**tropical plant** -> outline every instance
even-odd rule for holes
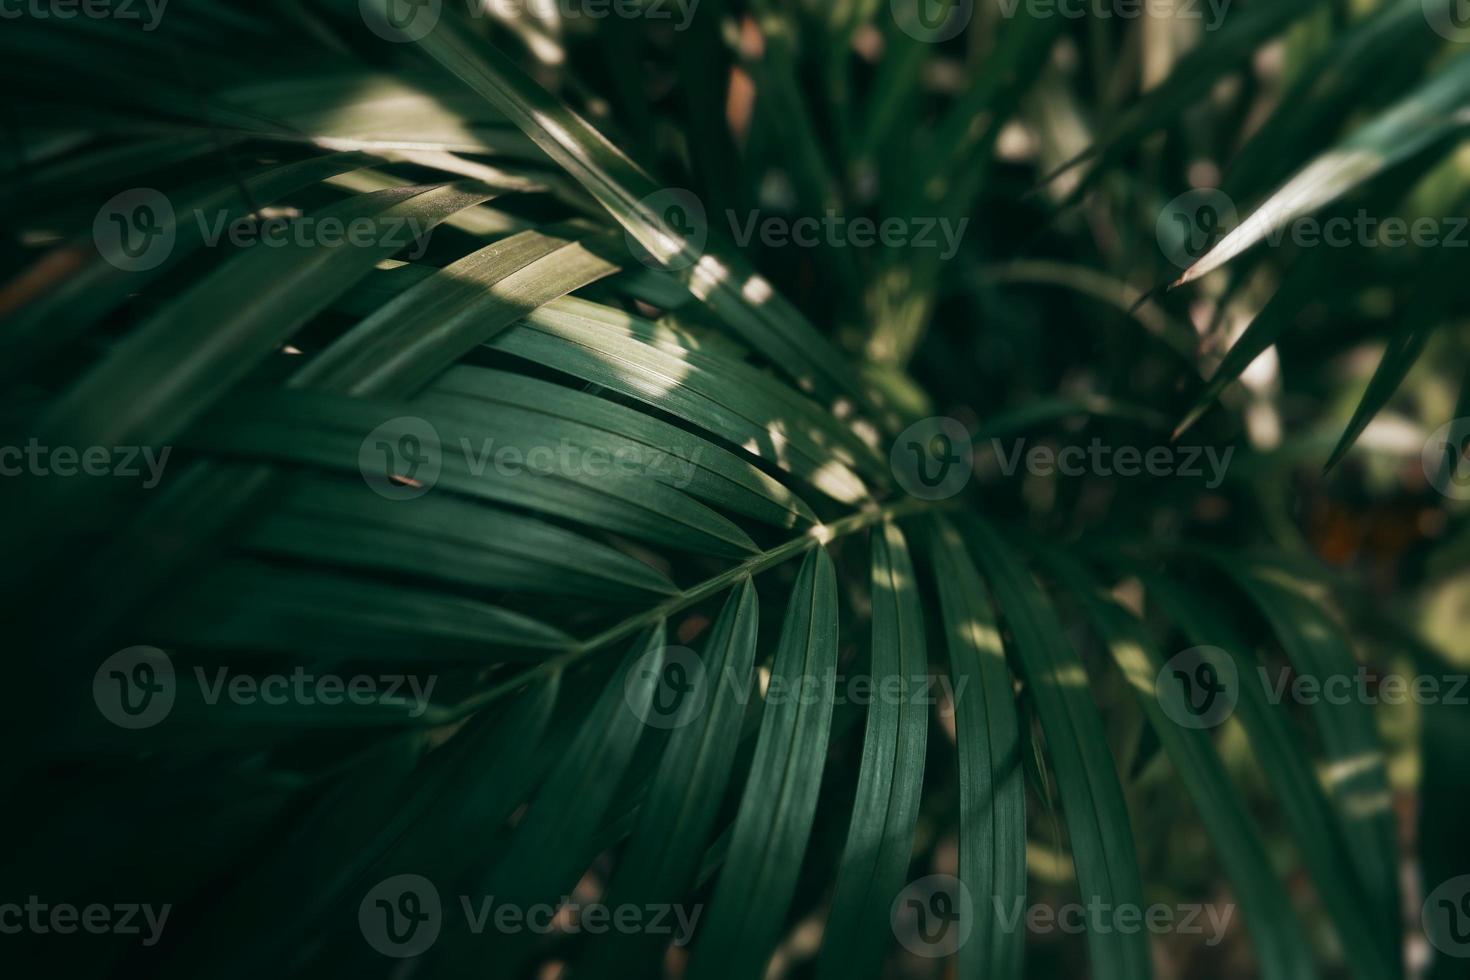
[[[1391,775],[1389,747],[1422,770],[1419,892],[1470,866],[1456,823],[1465,724],[1450,708],[1378,715],[1362,698],[1299,710],[1273,693],[1267,668],[1326,683],[1407,659],[1432,676],[1461,648],[1414,619],[1464,565],[1465,513],[1433,487],[1459,474],[1457,452],[1419,469],[1424,433],[1455,417],[1465,283],[1447,239],[1388,249],[1376,233],[1335,249],[1282,238],[1304,216],[1398,215],[1452,229],[1466,202],[1470,67],[1454,0],[1283,0],[1132,6],[893,0],[513,3],[175,0],[167,5],[34,3],[4,27],[10,280],[0,293],[5,398],[4,575],[13,629],[9,853],[0,862],[0,899],[51,925],[0,938],[9,959],[98,976],[412,975],[582,977],[939,976],[977,977],[1211,975],[1402,977],[1420,900],[1401,886],[1414,778]],[[1085,938],[1017,925],[1027,904],[1144,911],[1151,902],[1242,909],[1229,943],[1088,922]],[[494,919],[592,904],[691,915],[690,936],[559,919],[549,930]],[[169,908],[157,931],[63,930],[46,907]],[[1084,476],[1056,472],[1066,453],[1129,446],[1218,464],[1196,477],[1091,457]],[[1228,692],[1229,721],[1190,715]]]

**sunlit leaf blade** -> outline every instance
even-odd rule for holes
[[[507,372],[460,366],[448,371],[418,403],[434,411],[438,406],[448,413],[471,413],[478,404],[483,409],[474,416],[485,421],[487,430],[521,427],[528,432],[532,426],[521,421],[525,412],[574,423],[577,429],[608,432],[625,457],[607,464],[635,466],[652,477],[716,505],[784,528],[817,521],[810,508],[775,479],[726,449],[684,429],[600,397]],[[640,456],[634,457],[628,451],[639,447]],[[597,437],[583,432],[588,444]],[[487,415],[483,406],[495,406]]]
[[[1346,115],[1367,101],[1400,89],[1422,70],[1420,58],[1429,58],[1441,39],[1435,32],[1425,30],[1426,15],[1434,16],[1434,10],[1449,11],[1455,0],[1389,0],[1355,22],[1349,22],[1312,64],[1305,66],[1250,140],[1231,161],[1223,189],[1234,199],[1252,198],[1270,189],[1265,185],[1287,178],[1300,161],[1330,141]]]
[[[495,46],[482,42],[472,45],[463,31],[448,17],[417,43],[427,54],[502,112],[595,197],[624,228],[664,265],[672,263],[695,297],[708,305],[730,328],[797,381],[828,398],[843,394],[865,405],[866,398],[837,351],[761,277],[731,255],[700,254],[690,242],[672,231],[644,200],[661,188],[608,140],[563,103],[535,84]]]
[[[984,585],[953,525],[938,517],[930,541],[953,682],[956,738],[960,771],[959,878],[973,896],[993,896],[1000,905],[983,903],[976,915],[975,932],[958,953],[958,976],[964,980],[1013,980],[1021,976],[1025,936],[1021,930],[1006,929],[995,908],[1010,909],[1024,905],[1027,892],[1024,754],[1029,750],[1023,739],[999,628]]]
[[[292,378],[292,386],[337,390],[358,396],[413,390],[426,383],[455,358],[495,335],[535,308],[616,271],[617,266],[587,248],[582,242],[538,231],[525,231],[476,251],[436,272],[380,307]]]
[[[1461,55],[1444,67],[1429,83],[1362,127],[1334,149],[1316,159],[1291,178],[1181,276],[1175,285],[1185,284],[1210,273],[1297,218],[1315,211],[1388,169],[1470,124],[1470,55]]]
[[[1091,697],[1086,670],[1061,628],[1056,611],[1012,549],[985,521],[967,519],[964,524],[972,551],[1014,641],[1014,658],[1033,696],[1056,777],[1083,904],[1097,902],[1108,908],[1143,907],[1140,874],[1125,801],[1097,707]],[[1088,934],[1091,968],[1095,977],[1135,980],[1152,975],[1146,935],[1095,931]]]
[[[286,123],[299,137],[328,148],[364,148],[379,153],[399,151],[421,159],[435,152],[490,153],[502,158],[525,158],[545,162],[535,145],[488,105],[467,92],[432,85],[434,79],[424,70],[385,72],[334,69],[296,77],[256,79],[249,84],[231,88],[225,95],[230,102]]]
[[[872,684],[876,694],[868,709],[856,798],[824,936],[818,976],[824,978],[878,976],[889,941],[890,909],[905,884],[905,874],[911,861],[923,779],[928,720],[926,705],[912,692],[923,689],[928,670],[921,601],[907,542],[897,525],[889,522],[872,531]]]
[[[492,346],[615,390],[691,422],[787,469],[840,502],[855,503],[868,497],[867,487],[851,468],[861,466],[865,475],[878,480],[878,465],[867,446],[854,447],[852,434],[832,431],[840,426],[833,418],[817,421],[821,409],[794,392],[772,390],[772,381],[748,365],[714,354],[678,349],[678,345],[650,343],[647,334],[639,337],[636,321],[623,328],[594,318],[596,310],[573,300],[551,304],[492,341]]]
[[[1261,976],[1278,980],[1299,980],[1317,975],[1303,927],[1263,845],[1261,832],[1226,772],[1218,752],[1204,729],[1183,726],[1163,709],[1158,685],[1173,680],[1165,677],[1166,660],[1140,621],[1108,596],[1078,562],[1063,553],[1048,549],[1045,553],[1046,564],[1079,601],[1097,635],[1144,708],[1151,725],[1191,798],[1241,901],[1246,926],[1256,953]]]
[[[771,671],[771,690],[781,692],[767,702],[750,775],[746,783],[727,854],[689,965],[691,980],[754,980],[761,977],[788,910],[810,833],[825,762],[832,715],[837,653],[837,593],[834,567],[824,548],[810,551],[794,584]],[[794,695],[815,690],[818,697]]]

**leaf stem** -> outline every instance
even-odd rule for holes
[[[758,575],[803,554],[812,548],[865,529],[882,521],[942,507],[947,504],[913,499],[904,500],[855,512],[832,523],[815,525],[801,535],[748,559],[586,639],[575,646],[499,684],[469,698],[435,718],[435,724],[452,722],[475,712],[485,705],[523,686],[540,675],[560,671],[599,649],[635,634],[640,630],[730,588],[745,577]]]

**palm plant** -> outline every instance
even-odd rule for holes
[[[4,31],[13,278],[0,296],[8,442],[32,462],[3,486],[16,736],[5,772],[18,847],[3,860],[0,895],[172,907],[159,937],[22,935],[25,952],[98,976],[407,975],[620,977],[935,976],[950,952],[956,977],[1214,975],[1400,977],[1404,972],[1404,831],[1374,710],[1358,700],[1297,710],[1276,702],[1259,669],[1288,662],[1295,677],[1346,678],[1383,650],[1441,672],[1441,653],[1363,578],[1313,560],[1322,542],[1302,508],[1404,472],[1375,416],[1418,411],[1431,429],[1464,411],[1403,384],[1427,350],[1452,363],[1458,256],[1451,248],[1283,247],[1273,239],[1303,215],[1402,214],[1453,222],[1470,186],[1457,145],[1470,118],[1470,67],[1448,1],[1241,0],[1220,17],[1068,18],[1026,3],[732,3],[462,7],[447,0],[232,4],[177,0],[154,22],[31,11]],[[1090,927],[1084,941],[1015,924],[1027,902],[1144,910],[1148,899],[1241,907],[1235,943]],[[1008,447],[1169,446],[1171,434],[1230,466],[1205,477],[1009,474]],[[1421,848],[1424,892],[1466,867],[1454,825],[1456,716],[1426,710]],[[487,928],[480,899],[521,912],[569,904],[694,910],[691,944],[662,930]],[[901,229],[964,229],[956,250],[828,237],[814,248],[741,230],[831,215]],[[1414,585],[1453,577],[1463,514],[1431,491],[1432,473],[1394,498],[1441,518],[1443,552],[1411,535]],[[1189,724],[1192,685],[1226,678],[1233,715],[1222,727]],[[265,678],[338,678],[337,695],[267,697]],[[1364,386],[1343,365],[1375,339],[1386,349]],[[354,677],[399,679],[398,696],[346,697]],[[963,933],[929,945],[929,914]],[[853,675],[895,694],[853,697]]]

